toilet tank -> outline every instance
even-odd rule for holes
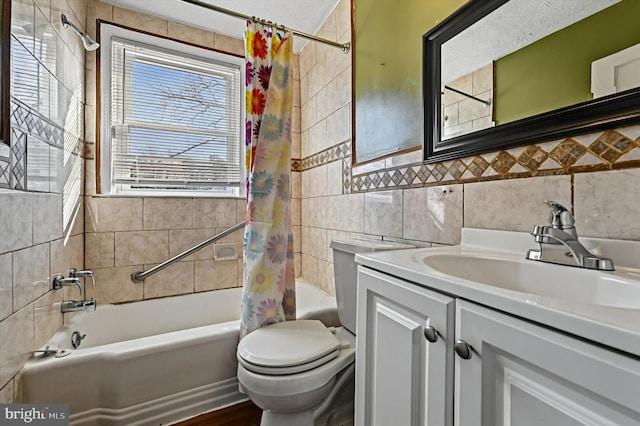
[[[342,240],[332,240],[330,246],[333,250],[334,269],[335,287],[338,313],[341,324],[355,335],[356,329],[357,265],[355,262],[355,254],[360,253],[368,253],[388,250],[407,249],[416,247],[411,245],[378,240],[366,239],[346,239]]]

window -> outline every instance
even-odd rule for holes
[[[241,160],[244,122],[243,59],[109,25],[101,25],[101,136],[100,140],[101,192],[161,195],[217,195],[240,196],[243,188],[243,164]]]

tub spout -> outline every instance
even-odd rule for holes
[[[63,301],[61,305],[61,313],[72,312],[76,312],[81,311],[92,312],[96,310],[97,303],[93,297],[89,300],[85,300],[77,301],[71,300]]]

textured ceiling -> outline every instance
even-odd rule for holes
[[[202,0],[208,3],[248,15],[264,19],[300,31],[314,35],[326,19],[335,8],[339,0]],[[177,0],[101,0],[112,4],[128,9],[173,20],[182,23],[205,29],[236,38],[242,39],[245,27],[241,19],[213,11]],[[307,40],[297,36],[294,40],[294,51],[298,52],[303,48]]]
[[[507,54],[515,51],[544,37],[600,11],[620,1],[621,0],[511,0],[488,16],[445,43],[442,48],[442,81],[447,83],[476,70]]]
[[[442,52],[442,63],[448,65],[442,69],[442,82],[449,82],[469,73],[503,56],[616,3],[621,0],[512,0],[487,17],[444,44]],[[207,3],[274,22],[310,34],[315,34],[325,20],[335,8],[339,0],[201,0]],[[245,26],[241,19],[205,9],[179,0],[101,0],[107,3],[161,17],[241,39],[243,35]],[[307,42],[305,38],[297,37],[294,42],[294,51],[299,52]]]

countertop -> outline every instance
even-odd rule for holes
[[[523,260],[528,248],[537,248],[532,236],[527,233],[464,228],[462,236],[462,243],[456,246],[425,248],[356,254],[356,260],[358,264],[408,281],[424,287],[467,300],[577,336],[608,347],[640,357],[640,301],[629,301],[628,305],[637,307],[618,307],[576,302],[570,298],[553,298],[482,284],[445,274],[417,260],[428,254],[446,254],[494,256],[506,259]],[[586,273],[599,273],[610,274],[610,278],[636,276],[640,286],[640,267],[634,262],[640,262],[640,242],[591,238],[579,238],[588,250],[613,258],[616,268],[615,272],[586,271]],[[585,273],[585,269],[568,266],[548,264],[550,273],[554,272],[555,268],[567,268]]]

